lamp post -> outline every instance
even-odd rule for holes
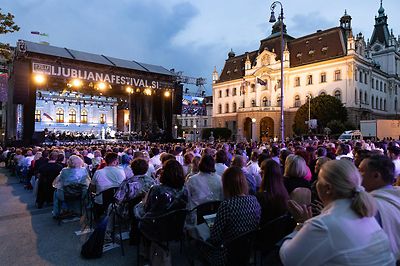
[[[177,134],[178,127],[176,124],[174,127],[174,138],[177,139],[178,137],[178,132]]]
[[[279,4],[281,8],[280,13],[278,19],[281,23],[280,31],[281,45],[281,59],[280,57],[281,65],[281,96],[280,100],[281,116],[281,123],[280,127],[281,135],[281,143],[284,144],[284,108],[284,81],[283,64],[284,54],[283,56],[284,51],[284,47],[283,28],[283,15],[284,15],[282,3],[278,1],[274,1],[271,6],[270,8],[271,10],[271,14],[269,22],[271,23],[275,23],[276,21],[275,15],[274,12],[275,7]]]
[[[129,137],[130,139],[130,135],[132,131],[132,120],[131,103],[131,96],[133,93],[133,88],[129,86],[126,89],[127,92],[129,96],[129,128],[128,126],[129,133]]]
[[[197,125],[195,123],[193,127],[194,129],[194,140],[196,143],[197,139],[197,131],[196,133],[197,129]]]
[[[311,118],[311,110],[310,106],[311,108],[310,102],[311,104],[311,94],[307,94],[308,102],[308,124],[309,132],[311,132],[311,122],[310,124]]]
[[[251,119],[252,123],[252,133],[251,135],[252,141],[256,141],[256,118],[253,118]]]

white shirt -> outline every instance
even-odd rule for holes
[[[119,187],[122,182],[125,178],[125,174],[124,170],[120,167],[114,166],[107,166],[102,169],[96,171],[91,182],[92,185],[95,185],[96,189],[96,194],[98,194],[110,188],[117,187]],[[96,196],[95,201],[96,203],[101,204],[102,204],[102,199],[101,194],[100,196]]]
[[[396,159],[391,161],[394,163],[395,167],[394,175],[396,179],[399,177],[400,173],[400,159]]]
[[[215,164],[215,168],[216,172],[215,173],[220,176],[222,176],[222,175],[227,168],[228,168],[225,164],[221,163],[217,163]]]
[[[150,157],[149,164],[152,164],[156,170],[158,168],[161,166],[160,154],[159,154],[157,155],[156,155],[151,158]]]
[[[207,173],[199,172],[188,179],[185,185],[188,192],[188,205],[190,209],[191,209],[202,203],[209,201],[218,200],[223,200],[222,183],[221,177],[214,173]]]
[[[257,162],[251,161],[250,160],[250,164],[247,167],[247,172],[254,176],[256,183],[256,187],[258,187],[258,189],[261,185],[261,179],[260,170],[261,170]]]
[[[321,214],[307,221],[298,233],[295,232],[288,236],[288,240],[284,241],[280,251],[281,262],[286,266],[295,265],[365,265],[372,266],[395,265],[395,260],[389,246],[389,242],[387,236],[377,222],[374,217],[368,217],[360,218],[350,207],[351,199],[341,199],[333,202],[324,208]]]

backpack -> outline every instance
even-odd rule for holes
[[[98,258],[102,257],[104,241],[106,228],[107,228],[108,216],[106,216],[97,224],[95,229],[86,242],[82,245],[81,252],[81,256],[87,259]]]

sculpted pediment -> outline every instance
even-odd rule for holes
[[[273,52],[266,50],[265,49],[262,53],[257,56],[257,67],[259,67],[271,65],[276,64],[276,60],[275,59],[277,55]]]

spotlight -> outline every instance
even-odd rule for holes
[[[81,80],[79,79],[73,79],[72,81],[72,85],[73,87],[78,88],[82,86],[83,84]]]
[[[132,87],[128,86],[126,88],[126,92],[132,94],[134,91]]]
[[[165,97],[170,97],[171,95],[172,94],[168,91],[165,91],[164,94]]]
[[[143,93],[146,95],[151,96],[152,92],[151,89],[147,88],[146,88]]]
[[[97,88],[100,90],[102,90],[106,89],[106,84],[104,82],[100,82],[97,84]]]
[[[34,80],[36,84],[41,85],[45,83],[46,79],[44,75],[40,74],[37,74],[34,76]]]

